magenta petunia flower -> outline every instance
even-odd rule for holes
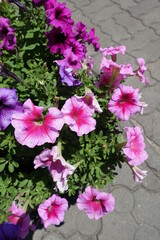
[[[8,216],[8,220],[12,223],[16,225],[16,224],[20,224],[21,228],[20,229],[20,235],[21,239],[24,239],[28,234],[30,230],[35,231],[36,228],[34,224],[30,225],[30,221],[31,221],[29,214],[26,214],[24,210],[22,208],[18,208],[15,203],[16,202],[13,202],[11,207],[7,210],[7,212],[11,212],[11,215]]]
[[[81,22],[77,22],[75,31],[76,39],[80,39],[81,40],[86,41],[88,34],[86,30],[87,28],[87,26]]]
[[[11,28],[10,27],[10,22],[8,18],[6,18],[0,17],[0,43],[1,41],[0,47],[0,51],[3,48],[10,51],[14,50],[16,43],[16,37],[13,29]]]
[[[127,130],[127,143],[125,147],[123,149],[124,154],[127,156],[128,163],[132,166],[137,166],[142,164],[148,157],[147,152],[146,154],[145,147],[144,138],[141,131],[140,127],[136,126],[135,128],[127,127],[124,129]]]
[[[21,103],[19,101],[18,103],[18,98],[16,94],[16,90],[14,89],[10,90],[12,89],[4,88],[0,88],[0,130],[4,130],[8,127],[11,122],[11,118],[12,114],[16,113],[23,112],[23,107]]]
[[[55,180],[56,184],[56,189],[58,189],[62,192],[66,191],[68,189],[68,185],[67,182],[70,175],[72,175],[75,169],[74,166],[71,165],[65,161],[65,160],[59,151],[58,147],[57,146],[53,146],[51,150],[47,149],[43,150],[34,160],[34,164],[35,164],[34,168],[42,167],[43,168],[48,167],[48,169],[52,176],[54,182]]]
[[[49,24],[57,28],[60,27],[61,27],[62,31],[65,32],[70,30],[71,33],[71,29],[74,23],[74,22],[71,18],[71,13],[70,9],[65,7],[66,5],[66,3],[62,3],[62,4],[58,2],[54,2],[54,7],[46,10],[46,16]]]
[[[92,219],[98,220],[99,219],[110,212],[112,212],[114,209],[115,201],[114,197],[110,194],[104,192],[100,192],[96,189],[95,189],[90,186],[86,188],[84,193],[80,194],[77,200],[77,207],[81,210],[85,210],[86,213],[89,218]]]
[[[92,109],[86,105],[82,99],[81,100],[76,97],[77,96],[73,96],[67,100],[66,101],[61,110],[64,115],[64,120],[66,124],[68,124],[71,130],[76,132],[78,136],[83,136],[81,135],[87,134],[95,129],[96,123],[95,119],[92,117],[94,113],[94,109]]]
[[[46,2],[48,1],[46,0],[33,0],[33,2],[35,5],[39,6],[45,3]]]
[[[115,114],[116,117],[122,121],[126,121],[129,120],[130,116],[138,112],[142,112],[144,107],[148,106],[144,103],[139,101],[140,96],[139,93],[139,89],[134,89],[130,86],[127,86],[120,84],[119,87],[114,90],[112,97],[108,104],[108,108],[111,112]]]
[[[42,112],[44,108],[42,107],[35,106],[29,98],[23,105],[24,109],[24,113],[20,113],[14,114],[12,116],[12,120],[11,124],[15,129],[15,137],[18,142],[23,145],[25,145],[33,149],[36,145],[39,146],[43,145],[45,143],[54,143],[59,135],[59,130],[61,130],[63,126],[64,122],[63,115],[60,110],[54,107],[48,109],[48,113],[43,119],[42,116]]]
[[[144,74],[147,69],[146,65],[145,67],[145,62],[143,58],[138,58],[137,60],[139,64],[139,68],[136,72],[136,74],[139,78],[141,82],[147,84],[145,85],[149,85],[150,84],[150,80],[144,76]]]
[[[62,221],[63,223],[64,217],[64,213],[67,209],[68,208],[68,204],[67,200],[58,196],[54,194],[43,203],[39,205],[38,209],[38,213],[41,219],[42,225],[43,223],[45,228],[52,224],[57,225],[59,225]]]
[[[95,37],[95,30],[96,29],[92,28],[89,33],[86,40],[89,45],[92,44],[96,52],[97,51],[100,49],[99,39],[96,35]]]

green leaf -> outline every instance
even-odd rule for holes
[[[0,164],[0,171],[1,173],[4,169],[7,163],[8,162],[4,162],[6,163]]]
[[[9,172],[12,173],[14,172],[14,167],[12,163],[9,163],[8,168]]]
[[[27,50],[31,50],[35,49],[36,45],[37,44],[30,44],[32,45],[24,46],[22,50],[25,50],[23,51]]]

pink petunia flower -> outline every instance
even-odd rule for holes
[[[116,55],[120,53],[120,52],[124,55],[126,51],[126,47],[123,45],[116,47],[104,48],[100,48],[100,50],[102,53],[104,57],[108,55],[110,55],[113,61],[116,62]]]
[[[6,211],[8,212],[12,212],[12,214],[8,216],[8,220],[12,223],[16,225],[16,224],[20,224],[21,227],[20,232],[20,237],[23,239],[28,235],[29,231],[30,230],[35,231],[36,228],[34,224],[30,225],[30,221],[31,221],[29,214],[26,214],[24,210],[22,208],[18,208],[15,203],[16,202],[13,202],[11,207]]]
[[[33,149],[36,145],[39,146],[43,145],[45,143],[54,143],[59,135],[59,130],[61,130],[63,126],[64,122],[63,115],[60,110],[54,107],[48,109],[48,113],[43,119],[42,116],[42,112],[44,108],[42,107],[35,106],[29,98],[24,104],[23,106],[24,110],[24,113],[16,113],[12,115],[12,119],[11,123],[12,125],[15,129],[15,137],[18,142],[22,145],[25,145]]]
[[[99,104],[96,98],[93,93],[89,88],[85,88],[85,94],[86,92],[85,96],[79,97],[80,96],[76,96],[77,99],[81,101],[82,99],[86,105],[92,109],[94,109],[94,111],[96,111],[100,113],[102,113],[102,109],[101,109]]]
[[[123,149],[124,154],[127,156],[128,163],[132,166],[137,166],[142,164],[148,157],[147,152],[146,154],[145,147],[144,138],[141,131],[140,127],[136,126],[135,128],[130,127],[126,127],[125,130],[127,130],[127,143],[125,147]]]
[[[114,90],[112,97],[108,104],[108,108],[111,112],[115,114],[116,117],[122,121],[126,121],[129,120],[130,116],[138,112],[141,112],[142,114],[143,107],[144,107],[148,106],[144,103],[139,101],[140,96],[139,93],[139,89],[134,89],[130,86],[126,86],[121,84],[118,88]]]
[[[59,225],[64,219],[64,213],[67,209],[68,208],[68,204],[67,200],[58,196],[54,194],[43,203],[39,205],[38,209],[38,213],[41,219],[42,224],[44,224],[44,227],[47,228],[50,224]]]
[[[146,65],[145,67],[145,62],[143,58],[138,58],[137,60],[139,64],[139,68],[136,72],[136,74],[139,78],[141,82],[147,84],[145,85],[149,85],[150,84],[150,80],[144,76],[144,74],[147,69]]]
[[[51,150],[50,149],[46,149],[41,152],[34,160],[34,164],[35,164],[34,168],[37,169],[38,167],[42,167],[43,168],[48,167],[48,169],[52,176],[54,182],[55,181],[56,183],[56,188],[60,190],[62,192],[66,191],[68,189],[68,185],[67,182],[70,175],[73,174],[74,170],[75,170],[74,166],[73,166],[66,162],[62,155],[57,146],[53,146]]]
[[[110,194],[104,192],[100,192],[96,189],[95,189],[90,186],[86,188],[84,193],[80,194],[77,200],[77,207],[81,210],[85,210],[86,212],[86,213],[90,219],[94,219],[96,220],[100,218],[104,215],[105,215],[114,210],[115,201],[114,197]]]
[[[87,134],[95,129],[96,123],[95,119],[92,117],[94,113],[94,109],[92,109],[86,105],[82,99],[81,100],[76,97],[77,96],[73,96],[67,100],[61,110],[64,115],[64,120],[66,124],[68,124],[71,130],[76,132],[78,136],[83,136],[81,135]]]

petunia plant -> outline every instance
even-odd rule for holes
[[[131,86],[127,86],[127,77],[137,79],[140,83],[148,85],[150,81],[143,75],[147,69],[143,58],[137,58],[137,69],[134,70],[130,63],[122,64],[118,62],[118,54],[124,55],[126,51],[126,46],[106,47],[100,47],[99,40],[95,33],[95,29],[88,30],[86,25],[81,22],[74,22],[71,11],[66,5],[55,0],[7,0],[1,0],[0,5],[0,135],[0,222],[0,227],[1,235],[8,228],[16,239],[24,239],[28,234],[30,230],[35,231],[35,226],[32,222],[34,215],[38,214],[45,229],[51,224],[58,225],[64,220],[64,215],[69,206],[68,199],[77,198],[77,206],[80,210],[84,210],[89,218],[96,220],[113,211],[116,200],[112,194],[101,190],[112,182],[117,173],[117,167],[121,168],[126,163],[129,167],[134,181],[141,183],[148,173],[138,168],[147,158],[142,130],[139,126],[126,127],[121,132],[120,121],[127,122],[135,114],[143,114],[147,105],[140,100],[141,96],[139,88],[135,89]],[[99,74],[93,74],[92,70],[95,59],[88,55],[87,46],[92,44],[93,50],[102,56]]]

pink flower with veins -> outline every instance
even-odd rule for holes
[[[105,215],[114,210],[115,201],[114,197],[110,194],[104,192],[100,192],[96,189],[95,189],[90,186],[86,188],[84,193],[80,194],[77,200],[77,207],[81,210],[85,210],[87,215],[90,219],[94,219],[96,220],[100,219],[103,215]]]
[[[102,113],[102,109],[101,109],[99,104],[96,98],[93,93],[89,88],[85,88],[85,92],[86,92],[85,96],[80,97],[78,96],[75,97],[81,101],[82,99],[86,105],[92,109],[94,109],[94,111],[96,111],[100,113]]]
[[[66,124],[68,124],[71,130],[76,132],[78,136],[83,136],[81,135],[87,134],[95,129],[96,124],[96,120],[92,117],[94,113],[94,109],[93,108],[91,109],[87,104],[86,105],[82,99],[79,99],[75,96],[73,96],[67,100],[61,110],[64,115],[64,120]]]
[[[45,228],[52,224],[57,225],[59,225],[62,221],[63,223],[64,217],[64,213],[67,209],[68,208],[68,204],[67,200],[58,196],[54,194],[44,202],[43,203],[39,205],[38,209],[38,213],[41,219],[42,225],[43,223]]]
[[[132,166],[137,166],[142,164],[148,157],[147,152],[146,154],[145,147],[144,138],[141,131],[140,127],[136,126],[135,128],[127,127],[124,129],[127,130],[127,143],[125,147],[123,149],[124,154],[127,156],[128,163]]]
[[[54,143],[59,135],[59,130],[61,130],[64,124],[63,113],[62,115],[61,111],[54,107],[48,109],[48,113],[43,119],[42,116],[42,112],[44,108],[45,107],[39,107],[34,105],[30,99],[29,99],[24,103],[23,107],[24,109],[24,113],[16,113],[12,115],[12,119],[11,123],[12,125],[15,129],[15,137],[18,142],[22,145],[25,145],[33,149],[36,145],[39,146],[43,145],[45,143]]]
[[[136,74],[139,78],[141,82],[147,84],[145,85],[149,85],[150,84],[150,80],[144,76],[144,74],[147,69],[146,65],[145,67],[145,62],[143,58],[138,58],[137,60],[139,64],[139,68],[136,72]]]
[[[43,168],[48,167],[48,169],[52,176],[54,182],[55,181],[56,183],[56,188],[60,190],[62,192],[66,191],[68,189],[68,185],[67,182],[70,175],[74,173],[75,167],[66,162],[62,155],[61,154],[61,150],[59,151],[57,146],[53,146],[51,150],[49,149],[47,149],[43,150],[39,155],[38,154],[34,160],[34,168],[37,169],[38,167],[42,167]]]
[[[116,117],[122,121],[126,121],[129,120],[130,116],[138,112],[141,112],[142,114],[143,107],[144,107],[148,106],[144,103],[139,101],[140,97],[139,93],[139,89],[134,89],[130,86],[126,86],[121,84],[119,87],[114,90],[112,97],[108,104],[108,108],[111,112],[115,114]]]
[[[18,208],[15,203],[16,202],[13,202],[11,207],[6,211],[8,212],[12,212],[11,215],[8,216],[8,220],[12,223],[16,225],[16,224],[20,224],[21,228],[20,231],[20,235],[21,239],[23,239],[28,235],[29,231],[30,230],[35,231],[36,228],[34,224],[30,225],[30,221],[31,221],[29,214],[26,214],[24,210],[22,208]]]
[[[110,55],[113,61],[115,62],[116,60],[116,55],[121,52],[123,55],[124,55],[126,51],[126,47],[122,45],[117,47],[104,48],[100,48],[100,50],[102,53],[104,57],[108,55]]]

